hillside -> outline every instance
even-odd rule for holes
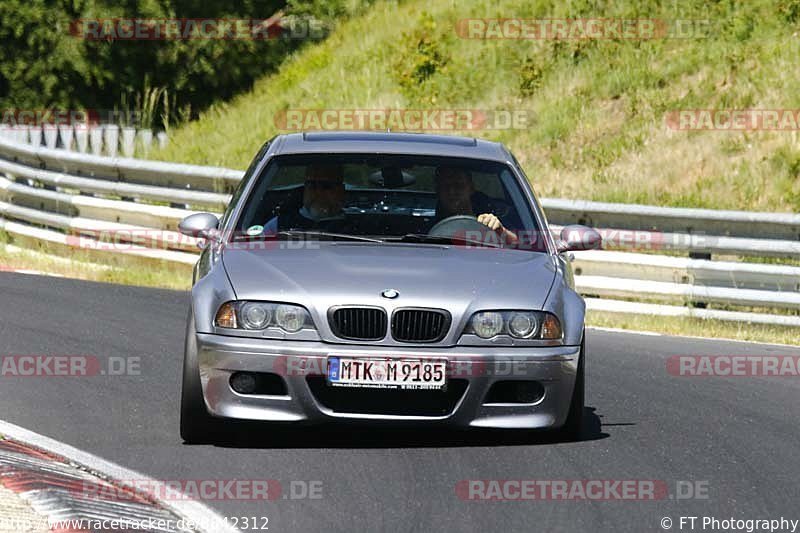
[[[477,0],[435,1],[410,0],[406,2],[378,2],[358,16],[340,22],[330,37],[321,43],[311,43],[288,58],[276,73],[259,79],[250,93],[213,107],[198,120],[170,132],[171,145],[153,158],[244,168],[263,141],[279,132],[275,118],[288,109],[447,109],[526,110],[533,118],[526,128],[471,132],[477,136],[505,142],[522,162],[540,195],[665,205],[762,210],[800,211],[800,148],[796,131],[680,131],[666,125],[667,114],[685,109],[800,109],[800,81],[796,68],[800,60],[800,3],[796,0],[733,2],[607,2],[498,1],[490,6]],[[691,38],[568,40],[465,39],[457,33],[458,24],[465,19],[512,17],[531,19],[596,18],[708,20]]]

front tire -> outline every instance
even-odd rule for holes
[[[194,444],[211,442],[216,434],[218,422],[209,414],[203,397],[197,358],[197,347],[193,313],[190,311],[188,318],[183,366],[180,417],[180,434],[185,443]]]
[[[559,432],[565,440],[576,441],[580,441],[583,433],[584,425],[585,389],[585,333],[582,339],[578,365],[573,393],[566,422]]]

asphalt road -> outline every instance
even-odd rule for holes
[[[277,479],[286,488],[294,481],[316,481],[322,483],[322,498],[258,502],[227,499],[205,502],[225,516],[269,516],[269,531],[431,531],[662,531],[661,518],[670,517],[677,532],[680,516],[755,519],[800,518],[797,504],[800,487],[800,379],[787,377],[675,377],[665,370],[670,355],[800,355],[800,349],[705,340],[588,331],[588,402],[591,430],[582,442],[560,443],[545,438],[493,432],[469,435],[438,432],[306,431],[282,437],[246,428],[239,440],[222,446],[184,446],[178,434],[179,382],[188,294],[0,272],[0,355],[42,354],[92,355],[103,361],[110,357],[140,358],[140,375],[77,377],[0,377],[0,418],[162,480],[191,479]],[[660,480],[668,485],[671,497],[656,501],[463,501],[456,496],[455,483],[465,479],[614,480]],[[707,499],[678,499],[678,483],[683,481],[708,490]]]

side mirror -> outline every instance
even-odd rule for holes
[[[179,231],[184,235],[199,238],[208,238],[212,237],[213,230],[218,228],[219,221],[216,215],[208,213],[196,213],[181,220],[179,224]]]
[[[559,253],[574,251],[594,250],[602,248],[602,237],[595,229],[582,225],[570,225],[564,227],[560,234],[560,238],[557,242],[557,248]]]

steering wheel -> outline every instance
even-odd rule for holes
[[[445,218],[434,225],[428,233],[431,236],[435,236],[452,237],[458,235],[464,236],[468,232],[480,232],[481,237],[491,230],[485,225],[477,221],[476,217],[465,215],[456,215]]]

